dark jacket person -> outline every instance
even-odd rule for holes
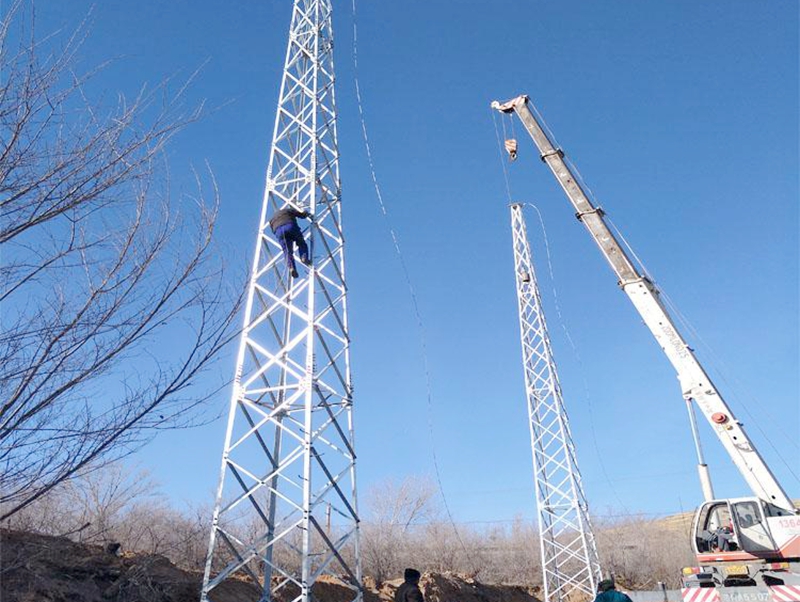
[[[294,245],[297,245],[301,263],[305,265],[311,265],[308,248],[297,222],[297,218],[308,218],[310,214],[304,211],[299,211],[290,205],[274,212],[269,221],[270,226],[278,241],[284,253],[285,258],[292,277],[298,277],[294,259]]]
[[[404,582],[397,590],[394,597],[395,602],[424,602],[424,598],[418,584],[421,576],[420,572],[411,568],[407,568],[404,572]]]
[[[601,581],[598,585],[598,593],[594,601],[595,602],[632,602],[630,597],[623,593],[616,590],[613,578],[609,578]]]

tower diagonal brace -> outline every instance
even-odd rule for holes
[[[350,358],[333,57],[333,37],[330,0],[295,0],[277,111],[231,400],[201,597],[202,602],[230,599],[257,602],[273,601],[310,602],[314,585],[321,579],[336,581],[350,589],[353,602],[362,600]],[[310,266],[298,265],[298,278],[292,278],[283,249],[268,225],[274,211],[289,206],[311,214],[302,231],[310,251]]]
[[[533,460],[535,490],[539,523],[545,602],[565,602],[574,594],[594,595],[601,573],[582,482],[543,311],[521,204],[511,204],[512,232],[523,363]]]

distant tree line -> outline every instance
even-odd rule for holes
[[[468,524],[453,524],[444,519],[436,488],[426,479],[411,478],[397,482],[387,480],[366,492],[362,525],[362,564],[365,577],[376,584],[401,577],[405,566],[414,566],[424,571],[457,573],[485,583],[542,587],[538,532],[534,524],[520,518],[511,523],[484,528]],[[65,535],[77,541],[103,545],[113,542],[121,544],[123,550],[162,554],[184,569],[201,571],[205,564],[212,508],[209,504],[179,510],[172,507],[145,473],[131,473],[115,464],[84,477],[67,482],[4,522],[2,526],[54,535]],[[614,575],[623,588],[653,589],[659,581],[670,587],[678,587],[680,570],[692,562],[688,541],[689,522],[666,522],[632,517],[610,521],[595,519],[595,533],[604,570]]]

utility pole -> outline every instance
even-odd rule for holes
[[[260,589],[259,602],[281,599],[310,602],[314,583],[323,575],[331,576],[353,591],[351,600],[359,602],[362,598],[352,410],[352,394],[339,165],[330,0],[295,0],[266,180],[266,184],[246,305],[201,598],[202,602],[219,600],[226,588],[240,587],[245,580]],[[298,265],[299,277],[292,279],[280,245],[267,222],[275,210],[289,206],[312,214],[303,231],[313,258],[309,267]]]
[[[514,257],[524,373],[533,458],[535,489],[538,512],[545,602],[564,602],[579,593],[594,596],[601,572],[582,482],[543,311],[521,204],[511,204],[511,211]]]

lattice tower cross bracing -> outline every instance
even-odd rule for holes
[[[330,0],[295,0],[271,149],[253,267],[247,294],[244,325],[239,349],[201,600],[213,602],[224,588],[239,587],[244,579],[260,590],[259,601],[280,599],[306,602],[312,599],[312,586],[325,574],[351,589],[353,601],[362,600],[358,521],[345,270],[334,82],[333,43]],[[267,223],[274,210],[288,206],[313,214],[303,230],[313,258],[310,268],[299,265],[299,278],[291,278],[281,247]]]
[[[570,595],[580,593],[593,596],[601,575],[597,552],[571,434],[544,316],[521,204],[511,204],[511,217],[523,363],[533,457],[535,489],[539,522],[545,602],[569,600]]]

